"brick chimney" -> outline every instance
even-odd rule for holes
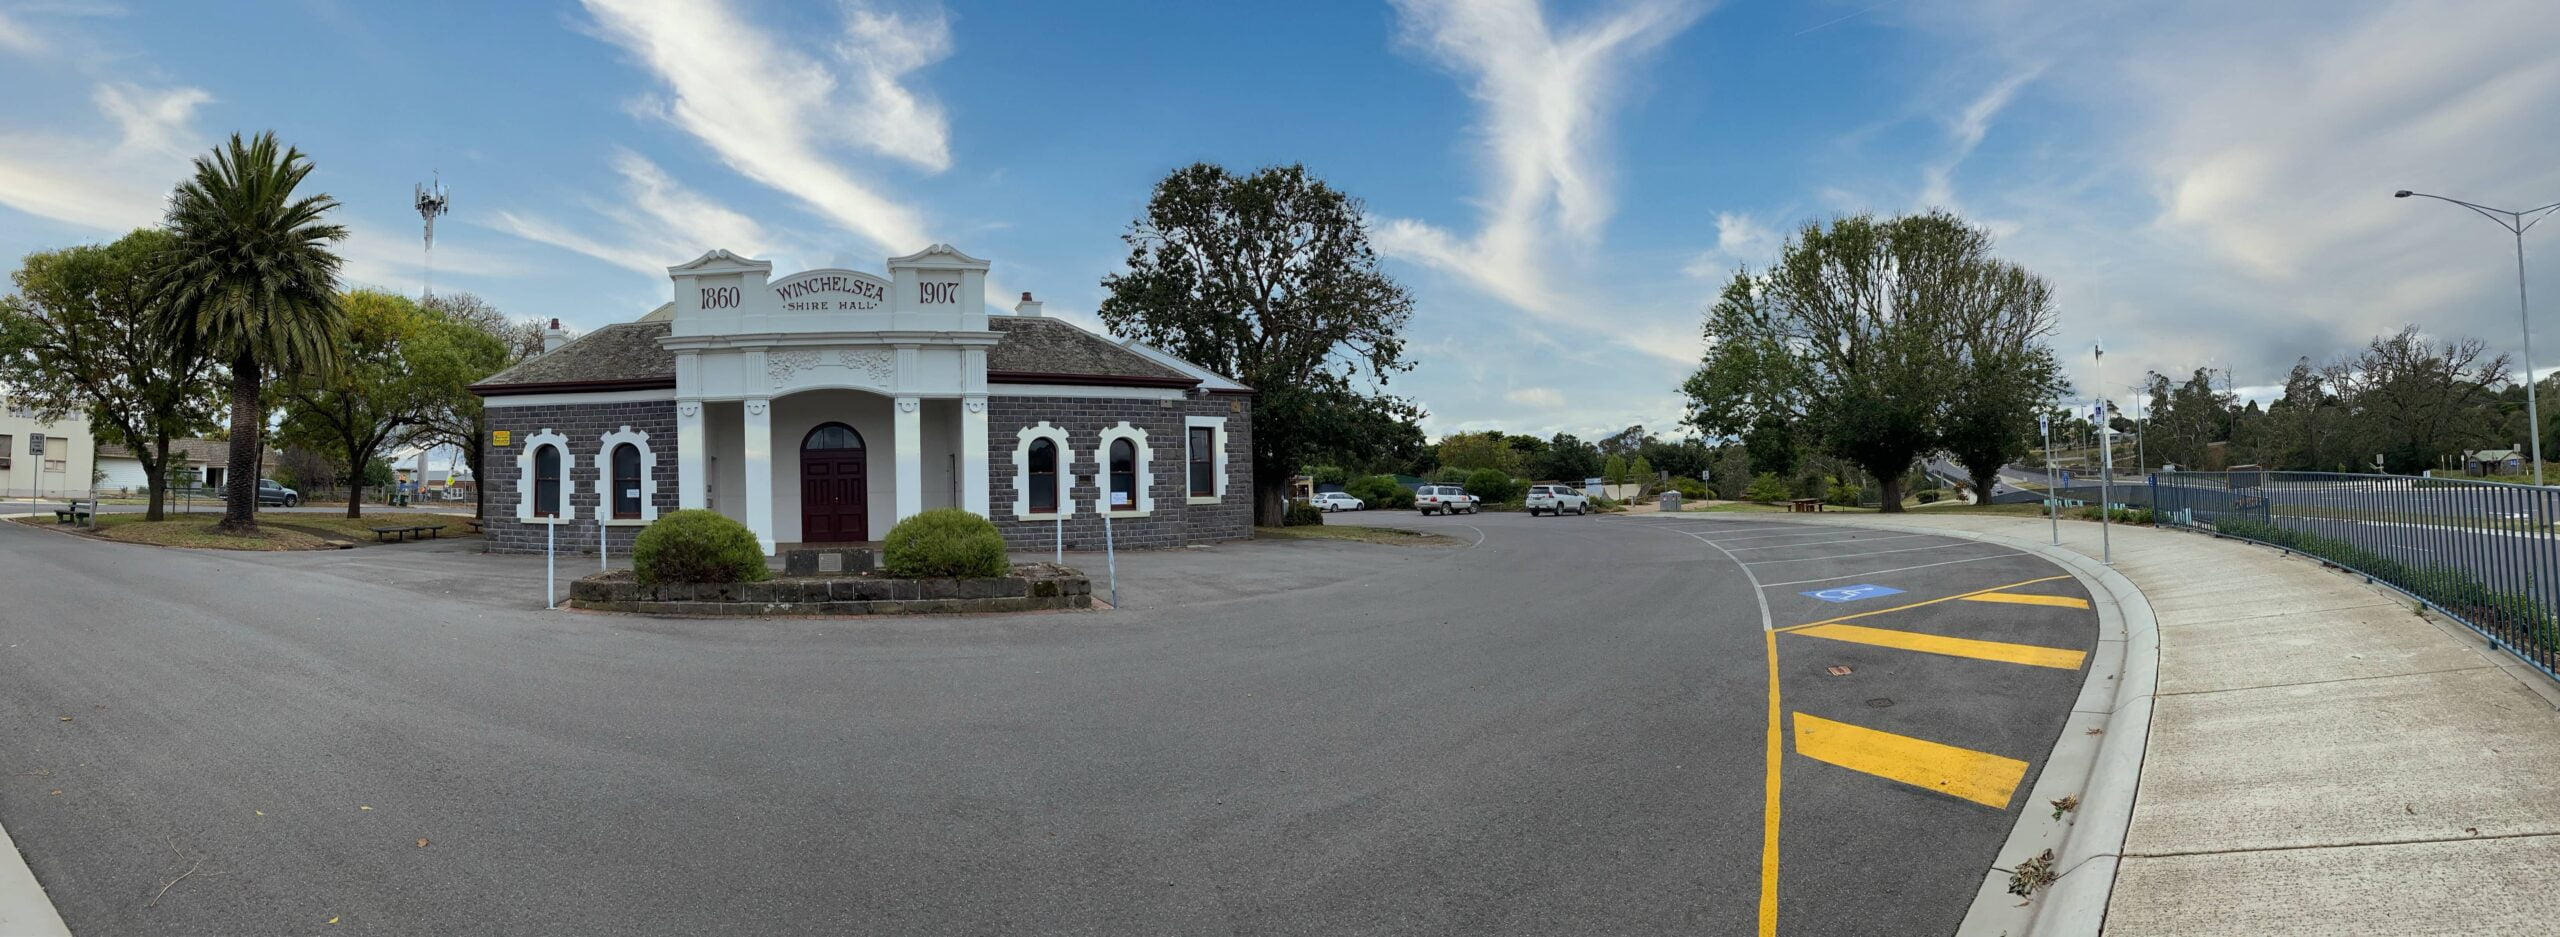
[[[1021,294],[1021,300],[1015,307],[1015,315],[1023,317],[1043,317],[1042,303],[1033,299],[1032,293],[1026,291]]]
[[[568,332],[564,329],[559,319],[552,318],[542,333],[543,351],[547,353],[557,349],[568,342],[570,337]]]

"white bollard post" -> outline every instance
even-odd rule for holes
[[[1106,540],[1106,561],[1111,605],[1115,610],[1119,608],[1116,586],[1116,550],[1110,517],[1106,510],[1104,517]]]
[[[546,524],[546,609],[556,609],[556,524]]]
[[[600,571],[609,571],[609,542],[608,533],[601,510],[597,522],[599,542]]]
[[[1055,523],[1055,538],[1053,564],[1063,566],[1063,514]]]

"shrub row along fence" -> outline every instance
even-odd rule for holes
[[[2259,542],[2316,557],[2402,590],[2481,632],[2504,648],[2556,677],[2560,672],[2560,524],[2560,488],[2457,479],[2299,472],[2159,472],[2148,484],[2157,523]]]

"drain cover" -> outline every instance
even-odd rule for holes
[[[1844,676],[1849,675],[1853,672],[1852,668],[1846,665],[1833,665],[1827,668],[1828,673],[1833,676]]]
[[[1894,705],[1894,701],[1888,698],[1872,698],[1865,701],[1867,706],[1871,708],[1887,708]]]

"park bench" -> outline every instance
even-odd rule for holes
[[[463,519],[463,523],[468,526],[471,533],[475,534],[479,534],[483,532],[483,521],[477,517]]]
[[[415,536],[440,537],[440,532],[445,525],[394,525],[369,527],[376,537],[378,542],[398,542],[404,539]]]
[[[56,510],[58,524],[85,523],[93,521],[96,504],[95,500],[70,499],[65,508]]]
[[[1824,502],[1818,498],[1797,498],[1789,500],[1789,513],[1819,513]]]

